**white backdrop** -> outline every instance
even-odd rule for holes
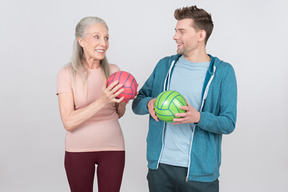
[[[223,137],[223,151],[220,181],[220,192],[253,192],[257,191],[266,192],[274,191],[281,192],[288,192],[288,117],[287,113],[288,101],[288,63],[286,57],[288,48],[287,43],[288,26],[286,10],[288,3],[282,0],[269,1],[265,0],[220,0],[216,1],[200,0],[189,1],[179,0],[138,1],[128,0],[115,1],[109,0],[102,1],[90,0],[51,0],[47,1],[27,0],[0,0],[0,56],[1,60],[0,81],[1,90],[0,107],[0,192],[58,192],[69,191],[63,164],[65,131],[61,123],[56,94],[56,76],[59,69],[70,60],[74,35],[74,29],[78,21],[85,16],[99,16],[108,23],[110,30],[110,47],[107,55],[110,62],[116,64],[122,69],[131,72],[136,78],[141,87],[152,71],[159,59],[176,53],[176,44],[172,39],[176,22],[172,14],[176,8],[195,4],[211,13],[214,21],[215,27],[207,47],[209,53],[231,63],[236,71],[238,83],[238,119],[236,129],[232,134]],[[125,115],[120,121],[124,133],[126,145],[126,164],[121,192],[147,192],[146,136],[148,127],[148,116],[137,116],[132,113],[130,101]]]

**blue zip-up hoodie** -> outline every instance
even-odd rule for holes
[[[233,67],[229,64],[222,61],[216,57],[209,55],[211,59],[210,65],[205,78],[202,96],[202,102],[200,111],[201,117],[193,132],[190,149],[191,148],[188,171],[186,181],[212,182],[219,177],[219,170],[221,162],[221,152],[222,134],[230,134],[235,128],[237,109],[237,86],[235,73]],[[150,100],[157,97],[161,92],[165,91],[168,86],[173,68],[175,64],[181,55],[175,55],[163,58],[159,61],[154,70],[143,86],[140,90],[137,98],[133,101],[132,108],[135,114],[143,115],[149,113],[147,105]],[[150,114],[149,123],[149,131],[147,137],[147,152],[148,168],[157,170],[163,147],[165,124],[163,121],[155,121]]]

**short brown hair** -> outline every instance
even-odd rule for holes
[[[205,30],[206,34],[205,43],[206,44],[213,30],[214,25],[212,19],[211,14],[207,13],[204,9],[200,9],[196,7],[198,6],[189,6],[191,7],[186,7],[180,8],[175,10],[174,15],[175,19],[177,20],[181,20],[189,18],[193,20],[194,21],[194,25],[191,27],[194,27],[196,29]]]

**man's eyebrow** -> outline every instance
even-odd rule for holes
[[[181,31],[185,31],[187,29],[181,28],[177,28],[179,29],[175,28],[175,31],[178,31],[176,30]]]

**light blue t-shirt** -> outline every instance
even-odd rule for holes
[[[177,91],[185,97],[191,106],[198,110],[200,109],[202,93],[203,86],[205,78],[210,62],[193,63],[185,59],[182,55],[175,65],[172,74],[170,83],[170,87],[168,89]],[[160,161],[162,163],[171,165],[184,167],[188,167],[189,163],[190,148],[191,144],[192,135],[192,131],[195,125],[193,124],[185,124],[173,125],[170,123],[166,123],[166,127],[164,139],[164,147]]]

